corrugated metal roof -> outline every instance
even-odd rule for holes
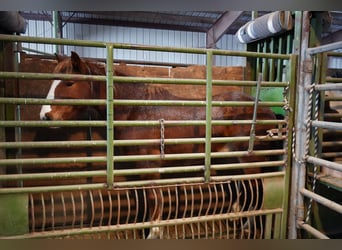
[[[85,12],[77,11],[61,11],[60,14],[63,22],[69,22],[106,25],[117,26],[136,27],[163,29],[203,32],[207,32],[219,19],[226,11],[162,11],[158,12],[138,11],[89,11]],[[342,11],[330,11],[331,22],[328,29],[324,30],[326,36],[342,29]],[[235,34],[238,29],[247,22],[251,20],[251,11],[244,11],[242,15],[230,25],[226,33],[229,34]],[[21,11],[22,15],[27,19],[40,20],[52,20],[52,11]],[[258,11],[258,15],[264,15],[270,11]]]

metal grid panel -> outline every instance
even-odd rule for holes
[[[211,183],[199,192],[199,199],[195,197],[194,185],[188,189],[184,186],[179,187],[180,190],[174,191],[177,195],[169,197],[173,189],[166,190],[164,197],[164,219],[153,225],[166,226],[175,227],[173,232],[167,233],[168,237],[173,237],[170,235],[183,235],[179,237],[196,237],[196,234],[202,236],[203,231],[194,229],[204,227],[204,233],[205,237],[214,237],[218,233],[219,237],[225,236],[235,238],[272,237],[272,228],[279,227],[281,214],[284,208],[276,208],[259,210],[262,206],[262,200],[259,204],[259,199],[263,199],[262,186],[254,192],[250,192],[258,182],[254,179],[269,178],[285,175],[282,171],[273,173],[257,175],[229,176],[223,176],[213,177],[212,180],[226,180],[221,184]],[[117,231],[131,229],[132,225],[126,226],[127,222],[132,222],[134,227],[141,228],[152,226],[150,224],[140,224],[136,221],[137,215],[133,210],[137,210],[138,203],[135,193],[131,197],[128,191],[119,194],[116,189],[114,197],[119,197],[116,205],[109,202],[113,202],[112,194],[109,195],[108,191],[98,191],[98,188],[105,188],[104,180],[94,181],[96,184],[87,184],[77,183],[73,186],[60,186],[40,187],[35,183],[32,188],[28,187],[25,192],[32,193],[39,193],[43,190],[50,191],[65,191],[75,189],[84,191],[72,195],[69,193],[48,193],[34,194],[30,195],[30,204],[31,228],[32,232],[41,230],[43,231],[48,228],[52,230],[52,234],[45,233],[39,234],[33,233],[32,237],[56,236],[62,232],[53,229],[60,227],[67,227],[68,223],[72,230],[71,234],[77,233],[81,234],[94,233],[100,231]],[[124,206],[122,216],[117,216],[116,221],[121,225],[107,228],[99,228],[106,219],[103,212],[105,208],[105,203],[110,214],[113,208],[121,211],[121,206]],[[73,159],[44,159],[39,163],[47,163],[46,160],[55,163],[72,160],[73,164],[78,163],[83,164],[90,160],[93,162],[105,162],[107,158],[99,157],[87,157],[84,159],[74,157]],[[107,172],[101,171],[94,172],[88,171],[82,172],[75,172],[75,176],[69,175],[57,174],[52,178],[71,178],[80,177],[84,179],[91,177],[105,177]],[[25,159],[17,161],[14,159],[2,160],[2,165],[38,164],[40,159]],[[26,122],[19,121],[19,126],[26,126],[30,127],[36,123],[37,126],[51,126],[52,124],[47,122],[43,125],[43,122]],[[283,155],[287,152],[283,149],[277,150],[272,149],[264,152],[259,152],[255,151],[254,154],[274,154]],[[215,157],[226,157],[239,155],[243,155],[247,152],[229,152],[226,154],[219,154]],[[4,188],[0,192],[22,192],[26,188],[16,187],[14,188]],[[282,140],[286,139],[282,133],[282,129],[275,131],[276,136],[270,139],[278,140]],[[254,166],[252,162],[248,164],[233,164],[228,166],[234,168],[244,168]],[[106,123],[87,121],[82,125],[87,126],[102,126]],[[264,82],[263,84],[269,84],[283,88],[289,85],[285,82],[281,83]],[[169,205],[173,202],[185,205],[178,206],[180,212],[173,211]],[[220,55],[241,55],[237,52],[213,51]],[[260,56],[273,57],[280,57],[286,60],[290,59],[290,56],[265,54]],[[149,183],[136,182],[121,184],[127,186],[141,186]],[[61,122],[60,125],[76,126],[80,126],[82,122],[73,123]],[[241,81],[240,84],[248,86],[255,86],[256,82]],[[275,124],[286,125],[285,121],[259,121],[265,123],[270,122]],[[40,176],[32,174],[32,179],[44,178],[42,179],[53,177],[50,175]],[[190,49],[187,53],[191,52],[198,53],[206,53],[205,50]],[[84,43],[89,45],[88,41],[66,41],[66,43]],[[258,53],[247,53],[242,54],[246,56],[259,57]],[[254,232],[257,224],[261,224],[261,232],[258,233]],[[189,236],[186,232],[185,228],[188,223],[192,234]],[[274,165],[268,165],[273,162],[260,162],[265,168]],[[203,177],[198,178],[192,178],[194,183],[202,181]],[[152,183],[169,184],[171,183],[156,180]],[[180,179],[177,182],[189,182],[190,178]],[[282,161],[273,163],[277,166],[285,164],[285,162]],[[88,225],[84,228],[73,229],[77,225],[82,226],[86,224]],[[215,221],[219,219],[224,213],[223,220],[217,224]],[[279,237],[279,233],[279,229],[274,229],[278,233],[274,233],[274,237]],[[166,79],[158,79],[157,82],[163,82],[168,83]],[[46,100],[39,100],[34,104],[42,104]],[[78,200],[80,205],[76,210],[75,200]],[[9,123],[3,122],[2,126],[13,126]],[[24,99],[33,105],[35,100]],[[124,204],[125,199],[130,201],[133,200],[133,204],[128,203]],[[94,42],[95,46],[103,46],[103,43],[98,43]],[[158,159],[152,156],[142,156],[141,160],[147,157]],[[115,188],[120,187],[120,182],[116,182]],[[66,207],[66,203],[70,203],[68,213]],[[81,214],[81,219],[76,218],[76,214]],[[196,212],[200,218],[192,217]],[[198,225],[198,221],[203,221],[204,225]],[[208,194],[210,198],[205,198],[204,192]],[[154,192],[158,193],[161,189],[156,188]],[[284,103],[276,103],[272,105],[284,105]],[[261,223],[261,219],[266,217],[266,221]],[[203,105],[203,102],[197,102],[196,105]],[[198,203],[203,205],[195,206],[196,199]],[[202,85],[206,81],[202,81],[197,83]],[[121,157],[125,161],[130,157]],[[183,221],[186,216],[189,223]],[[178,225],[181,225],[181,231],[178,231]],[[200,169],[195,168],[196,171],[203,170],[202,166]],[[242,211],[243,213],[234,213],[234,211]],[[229,200],[234,196],[236,201]],[[166,48],[158,48],[161,52]],[[222,169],[222,167],[228,167],[222,165],[217,167]],[[236,138],[243,141],[246,138]],[[130,160],[136,160],[134,155]],[[178,49],[181,53],[185,49]],[[142,221],[146,221],[146,214]],[[27,77],[31,77],[37,74],[32,74]],[[235,82],[227,84],[236,84],[239,82]],[[107,221],[112,222],[108,216]],[[196,220],[196,225],[191,222]],[[241,225],[246,225],[246,230]],[[116,238],[125,236],[117,235]],[[144,77],[141,81],[147,81]],[[216,103],[216,105],[222,105],[222,103]],[[99,199],[99,203],[93,201]],[[125,230],[124,235],[129,234]],[[246,105],[253,105],[253,103],[249,103]],[[241,120],[242,124],[247,122]],[[20,173],[19,179],[23,177]],[[84,216],[86,209],[88,213]],[[4,177],[4,180],[11,175]],[[181,197],[177,202],[177,197]],[[143,207],[147,202],[143,202]],[[134,80],[126,78],[129,81]],[[39,215],[37,215],[37,206]],[[170,218],[173,218],[170,224]],[[178,81],[171,80],[175,83]],[[238,122],[234,120],[234,124]],[[145,189],[141,189],[143,193]],[[116,45],[119,47],[123,45]],[[43,75],[42,78],[47,77]],[[224,194],[222,190],[226,191]],[[196,157],[196,155],[190,155]]]
[[[261,191],[253,188],[259,180],[255,180],[213,183],[209,184],[199,184],[168,186],[162,187],[163,197],[163,218],[159,223],[163,229],[165,239],[174,238],[178,239],[197,238],[230,239],[255,239],[269,237],[276,233],[276,219],[281,215],[281,209],[256,211],[255,206],[262,207]],[[55,237],[67,236],[77,238],[77,231],[83,230],[86,235],[88,230],[94,233],[84,237],[124,239],[137,239],[146,237],[144,230],[152,223],[148,221],[147,206],[147,189],[153,189],[159,193],[161,189],[147,187],[139,189],[107,190],[93,190],[77,192],[40,193],[29,195],[30,237],[42,237],[48,235]],[[96,228],[105,231],[102,233],[95,233]]]

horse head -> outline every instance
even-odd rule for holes
[[[89,99],[93,97],[93,82],[88,80],[54,80],[52,83],[48,93],[45,99]],[[43,105],[40,112],[40,120],[69,120],[82,119],[82,114],[84,114],[89,107],[82,105]],[[93,70],[94,66],[80,58],[76,52],[71,52],[71,56],[63,58],[64,57],[57,56],[58,63],[53,72],[63,74],[71,74],[94,75],[99,73]]]

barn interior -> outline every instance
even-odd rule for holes
[[[341,139],[342,11],[336,11],[208,11],[145,12],[141,11],[15,11],[0,13],[1,48],[0,65],[0,202],[7,205],[1,211],[0,238],[89,238],[132,239],[147,238],[156,225],[164,234],[159,238],[176,239],[206,238],[219,239],[310,238],[342,238],[342,229],[340,224],[342,207]],[[63,129],[58,129],[40,120],[39,113],[42,105],[50,102],[45,100],[52,80],[61,76],[51,75],[58,62],[55,53],[68,57],[74,50],[85,60],[94,62],[104,70],[109,61],[117,72],[124,72],[128,80],[114,75],[114,82],[126,81],[147,82],[156,87],[165,89],[178,98],[174,103],[186,104],[189,99],[199,106],[208,107],[208,99],[227,91],[243,92],[254,97],[258,101],[247,104],[243,102],[229,103],[210,101],[210,105],[267,106],[274,112],[278,120],[260,122],[273,122],[275,128],[266,134],[253,136],[249,134],[245,141],[257,145],[261,140],[283,142],[280,148],[263,148],[260,153],[279,156],[274,160],[242,163],[235,155],[242,152],[224,152],[217,162],[202,163],[190,167],[184,164],[174,165],[184,170],[186,178],[174,178],[171,166],[163,179],[142,181],[132,166],[135,157],[123,155],[108,157],[108,148],[136,146],[146,141],[112,141],[109,145],[109,125],[94,120],[76,121],[74,125],[60,123]],[[147,196],[151,192],[162,197],[162,216],[156,221],[150,221]],[[259,166],[268,171],[258,174],[232,174],[229,170],[243,170],[252,166]],[[278,32],[272,32],[268,25],[275,20],[281,24]],[[208,175],[208,166],[222,174],[216,176]],[[108,59],[108,45],[113,45],[113,59]],[[203,137],[200,143],[208,146],[210,139],[221,139]],[[196,171],[204,171],[201,177],[189,174]],[[159,122],[153,124],[161,131],[164,125]],[[205,127],[214,126],[207,118]],[[116,169],[119,164],[123,161],[123,169]],[[177,139],[168,143],[181,144]],[[293,207],[303,208],[294,213]],[[251,152],[258,152],[259,148],[252,148]],[[225,140],[234,142],[233,136]]]

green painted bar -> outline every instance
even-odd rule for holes
[[[211,181],[225,181],[230,180],[228,181],[246,180],[257,179],[261,178],[265,179],[279,177],[284,177],[285,173],[281,171],[282,172],[272,172],[268,173],[252,174],[235,175],[227,176],[211,176]],[[262,209],[261,211],[263,211]]]
[[[0,127],[90,127],[88,126],[95,127],[102,127],[106,126],[106,122],[104,121],[98,121],[92,120],[94,121],[0,121]]]
[[[52,192],[59,192],[76,190],[80,191],[81,190],[88,190],[101,189],[106,188],[106,184],[104,183],[100,183],[98,184],[84,184],[70,185],[50,186],[46,186],[28,187],[8,188],[1,188],[0,191],[0,195],[5,194],[20,194],[31,193]]]
[[[0,40],[5,41],[18,42],[37,43],[59,45],[73,45],[77,46],[96,47],[104,48],[106,47],[106,43],[97,41],[77,40],[64,39],[58,38],[53,38],[33,37],[28,36],[8,35],[0,35]]]
[[[61,237],[77,235],[92,234],[96,234],[110,232],[116,232],[134,229],[139,229],[148,228],[152,226],[168,226],[171,224],[175,226],[180,225],[195,223],[206,222],[210,222],[218,220],[224,220],[235,219],[244,217],[251,217],[267,215],[272,214],[281,214],[283,210],[277,209],[273,210],[253,211],[249,211],[234,213],[216,214],[214,215],[198,216],[168,220],[164,220],[149,222],[142,222],[131,224],[125,224],[115,225],[96,227],[90,227],[70,229],[59,230],[47,232],[37,232],[29,234],[20,235],[16,236],[4,237],[1,239],[33,239],[46,238]]]
[[[83,80],[106,81],[106,76],[92,75],[66,74],[40,73],[14,72],[0,72],[0,78],[9,79],[25,79],[48,80],[52,80],[56,79],[65,80]],[[155,84],[153,83],[162,84],[176,84],[199,85],[205,85],[207,80],[197,79],[175,78],[161,78],[151,77],[147,78],[143,77],[113,76],[113,80],[117,82],[124,83],[148,83]],[[222,86],[249,86],[251,87],[256,86],[257,82],[255,81],[229,80],[212,80],[213,85]],[[289,84],[285,82],[270,81],[272,82],[262,81],[261,84],[262,87],[284,87]]]
[[[40,73],[20,72],[0,72],[0,78],[9,79],[25,79],[46,80],[53,80],[57,79],[62,80],[85,80],[104,81],[106,80],[105,76],[95,75],[89,75],[71,74],[67,74],[47,73]]]
[[[106,95],[107,101],[107,188],[113,188],[114,177],[113,173],[114,169],[114,163],[113,159],[114,151],[114,147],[113,143],[114,137],[114,109],[113,102],[114,96],[113,69],[112,64],[113,66],[113,46],[108,44],[107,49],[106,74],[107,78],[106,85],[107,83],[107,91],[106,89],[107,97]]]
[[[73,163],[91,163],[106,162],[107,158],[106,156],[93,156],[91,157],[63,157],[39,158],[10,159],[4,159],[0,161],[0,166],[12,166],[18,164],[26,165],[31,164],[44,164]],[[119,162],[149,161],[152,160],[160,160],[160,155],[130,155],[126,156],[113,156],[112,161]],[[196,159],[205,159],[205,153],[184,153],[182,154],[165,154],[165,160],[173,160]],[[236,157],[248,156],[251,154],[247,151],[235,151],[231,152],[212,152],[210,155],[211,158]],[[281,155],[285,153],[286,150],[280,149],[278,150],[257,150],[253,151],[253,155],[257,156],[272,155]]]
[[[155,46],[141,45],[137,45],[118,43],[101,42],[97,41],[78,40],[74,40],[55,38],[45,38],[24,36],[8,35],[0,35],[0,40],[5,41],[19,42],[38,43],[49,44],[68,45],[72,45],[90,47],[96,47],[105,48],[109,46],[113,48],[143,50],[149,51],[150,50],[157,51],[176,52],[187,53],[202,54],[206,54],[208,50],[199,48],[183,48],[169,47]],[[233,51],[225,50],[213,49],[211,54],[218,55],[234,56],[247,57],[257,57],[281,59],[288,59],[291,57],[288,55],[283,55],[268,53],[260,53],[244,51]]]
[[[93,99],[80,99],[76,100],[64,99],[59,99],[54,100],[48,99],[24,98],[0,98],[0,103],[11,104],[37,105],[49,104],[54,105],[106,105],[106,101],[98,99],[97,100]],[[206,105],[205,101],[196,101],[174,100],[117,100],[113,100],[114,105],[121,105],[144,106],[204,106]],[[245,106],[252,106],[254,102],[244,101],[239,102],[229,101],[212,101],[212,106],[228,106],[232,107]],[[277,106],[281,107],[285,105],[285,102],[258,102],[262,106],[268,106],[270,107]]]
[[[90,141],[51,141],[47,142],[41,141],[9,142],[0,142],[0,148],[12,148],[10,149],[19,148],[61,148],[81,147],[79,146],[88,147],[103,147],[107,145],[107,142],[104,140],[96,140]],[[140,140],[114,140],[114,146],[122,146],[145,145],[149,145],[157,143],[161,143],[159,139],[142,139]],[[196,144],[205,143],[205,138],[177,138],[173,139],[165,139],[165,145],[178,144]],[[211,142],[214,143],[221,143],[240,142],[249,140],[249,136],[242,136],[238,137],[212,137]],[[270,137],[268,136],[256,136],[256,140],[261,141],[276,141],[285,140],[287,136],[283,135],[281,136]]]
[[[11,142],[0,142],[0,148],[6,148],[10,149],[21,148],[64,148],[81,147],[79,146],[88,147],[103,147],[107,145],[105,140],[94,140],[90,141],[88,140],[86,141],[33,141]]]
[[[212,164],[211,167],[212,170],[227,170],[243,168],[248,168],[267,167],[276,167],[283,166],[285,163],[285,161],[281,160],[280,161],[276,161],[258,162],[238,163],[224,164]]]
[[[48,99],[28,98],[11,98],[8,97],[4,98],[0,98],[0,103],[11,104],[32,105],[46,105],[44,104],[58,105],[106,105],[106,101],[104,100],[96,99],[98,100],[92,99],[79,99],[75,100],[67,99]]]
[[[23,180],[41,180],[46,179],[51,180],[55,179],[68,178],[91,177],[106,176],[106,171],[103,171],[99,170],[97,171],[85,171],[65,172],[59,172],[39,173],[19,174],[0,175],[0,181],[4,181]]]
[[[53,179],[67,178],[94,177],[106,176],[106,170],[98,170],[96,171],[85,171],[63,172],[38,173],[20,174],[0,175],[0,181],[32,180]],[[115,176],[121,176],[138,175],[160,173],[182,173],[199,171],[204,170],[204,165],[196,165],[192,166],[179,166],[169,167],[155,168],[137,169],[133,171],[129,169],[115,170]],[[227,170],[243,168],[265,167],[269,167],[280,166],[284,164],[284,161],[273,161],[269,162],[242,163],[211,165],[212,170]]]
[[[211,153],[211,147],[212,125],[212,73],[212,58],[213,54],[209,49],[206,55],[206,78],[207,82],[206,87],[206,117],[205,138],[205,166],[204,177],[206,182],[209,182],[210,178]]]
[[[0,127],[90,127],[102,127],[106,126],[106,121],[0,121]],[[186,120],[170,120],[165,122],[165,126],[189,126],[200,125],[205,126],[206,122],[207,121],[201,120],[190,121]],[[115,126],[157,126],[160,124],[159,121],[123,121],[115,121]],[[213,126],[218,125],[247,125],[252,123],[252,120],[213,120],[212,123]],[[255,122],[258,124],[279,125],[286,124],[286,120],[259,120]]]
[[[289,79],[289,86],[287,96],[289,104],[288,105],[288,109],[285,114],[288,115],[288,131],[293,131],[293,128],[295,119],[296,101],[296,97],[295,99],[297,85],[296,82],[296,71],[298,59],[298,55],[292,54],[291,59],[288,64],[289,70],[287,70],[287,79]],[[283,207],[285,208],[289,208],[290,199],[289,199],[291,191],[290,192],[291,186],[291,174],[292,168],[290,167],[293,160],[292,147],[293,142],[294,138],[293,139],[294,133],[288,133],[287,136],[287,151],[284,158],[286,162],[285,169],[285,179],[283,191],[284,193],[283,198],[284,196]],[[285,209],[282,217],[281,230],[280,234],[282,239],[284,239],[287,237],[289,209]],[[294,38],[294,44],[300,41]],[[296,16],[301,14],[298,12]],[[295,34],[297,38],[299,34]]]
[[[13,159],[4,159],[0,160],[0,167],[3,166],[11,166],[19,164],[25,165],[34,164],[53,164],[70,163],[68,164],[75,163],[89,163],[106,162],[106,157],[104,156],[94,156],[92,157],[60,157],[40,158],[33,158]]]

